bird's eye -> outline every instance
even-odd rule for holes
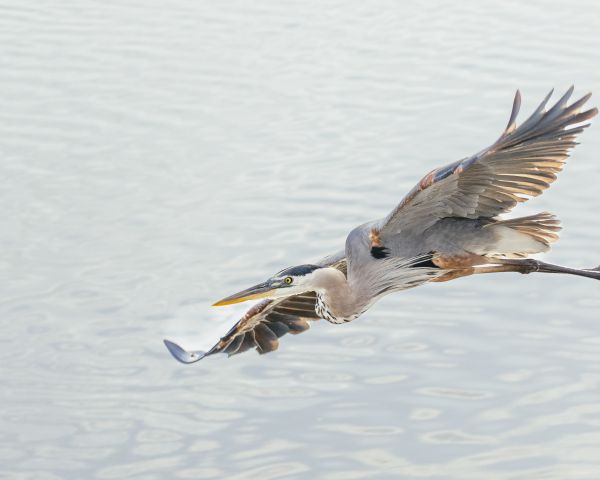
[[[291,277],[287,277],[284,279],[284,283],[289,285],[293,283],[293,278]]]

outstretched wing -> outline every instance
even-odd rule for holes
[[[586,95],[570,105],[566,105],[574,90],[572,86],[550,109],[545,109],[552,90],[528,119],[517,128],[516,121],[521,102],[520,92],[516,92],[508,125],[498,140],[491,146],[472,156],[432,171],[418,183],[392,212],[377,225],[376,229],[383,239],[401,232],[420,233],[444,217],[459,217],[472,219],[489,218],[510,210],[518,203],[541,194],[556,178],[556,174],[561,171],[571,148],[576,145],[575,138],[590,124],[580,125],[597,114],[597,108],[581,111],[591,94]]]
[[[279,338],[288,333],[297,334],[310,329],[310,322],[321,318],[315,313],[316,295],[313,291],[306,293],[276,300],[264,300],[251,307],[246,313],[212,348],[205,352],[197,351],[187,351],[172,341],[164,340],[165,344],[173,356],[182,363],[193,363],[207,356],[217,353],[225,353],[231,356],[253,348],[262,354],[276,350],[279,345]],[[331,266],[346,273],[346,260],[341,253],[323,260],[318,264]]]

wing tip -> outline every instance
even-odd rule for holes
[[[521,104],[521,94],[519,89],[517,89],[514,97],[513,104],[510,117],[507,125],[504,131],[504,136],[509,134],[516,129],[516,119],[520,110]]]
[[[188,351],[184,349],[176,343],[166,339],[163,339],[163,342],[171,354],[175,359],[181,363],[186,364],[194,363],[200,360],[206,356],[206,353],[202,351]]]
[[[584,112],[588,118],[592,118],[598,114],[598,108],[596,107],[592,107],[592,108],[585,112]]]

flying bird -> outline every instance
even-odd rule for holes
[[[527,257],[549,250],[558,237],[561,222],[552,214],[547,212],[516,218],[500,218],[518,204],[543,193],[556,179],[576,143],[575,139],[590,123],[585,123],[597,114],[597,108],[582,110],[591,93],[568,105],[573,90],[572,86],[555,104],[547,108],[552,91],[519,127],[516,122],[521,102],[520,92],[516,92],[508,124],[496,142],[476,154],[432,171],[423,177],[386,217],[355,227],[347,237],[344,249],[315,263],[285,268],[265,281],[219,301],[213,306],[222,306],[262,298],[208,352],[188,351],[168,340],[163,341],[174,357],[184,363],[193,363],[206,356],[221,352],[232,355],[254,348],[261,354],[277,350],[280,338],[287,333],[297,334],[308,329],[311,321],[323,319],[336,324],[353,321],[385,295],[431,282],[444,282],[471,275],[502,272],[570,274],[600,280],[600,268],[576,269],[551,264]]]

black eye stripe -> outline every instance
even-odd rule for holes
[[[298,266],[290,267],[279,272],[277,275],[298,277],[306,275],[321,267],[314,265],[300,265]]]

